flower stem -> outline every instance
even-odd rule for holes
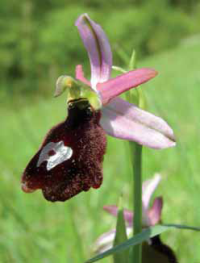
[[[134,213],[133,222],[133,227],[134,231],[133,234],[135,235],[139,233],[141,233],[142,229],[142,146],[136,143],[130,142],[131,148],[133,155],[132,161],[133,165],[133,175],[134,179],[133,186],[133,209]],[[132,258],[131,262],[136,263],[141,263],[142,261],[142,244],[137,244],[139,245],[134,246],[131,258]]]

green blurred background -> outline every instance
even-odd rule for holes
[[[64,203],[48,203],[39,191],[29,195],[22,192],[20,188],[20,176],[27,163],[38,148],[47,130],[66,116],[65,95],[56,100],[52,98],[57,77],[63,74],[73,75],[76,64],[83,64],[88,78],[90,73],[88,58],[74,23],[79,15],[86,12],[103,27],[110,41],[113,52],[115,65],[125,66],[134,47],[137,53],[138,66],[155,68],[160,74],[156,79],[143,86],[148,102],[148,110],[166,119],[174,129],[178,143],[176,148],[160,151],[144,149],[144,179],[153,176],[155,172],[161,172],[163,179],[157,193],[164,197],[163,223],[179,223],[200,226],[199,190],[200,184],[199,174],[200,142],[199,134],[200,126],[199,118],[200,82],[200,31],[199,27],[200,9],[200,1],[184,0],[132,0],[116,1],[98,0],[74,1],[60,0],[32,1],[0,0],[0,26],[1,30],[0,47],[0,115],[1,121],[0,146],[0,262],[5,263],[15,262],[46,263],[62,262],[79,263],[92,256],[92,245],[99,235],[115,226],[115,219],[102,211],[103,204],[117,204],[119,195],[124,192],[124,207],[131,208],[132,198],[130,188],[132,181],[130,160],[127,154],[127,143],[113,138],[108,138],[108,147],[104,165],[104,183],[100,189],[82,193]],[[169,232],[163,235],[163,240],[174,248],[181,263],[200,263],[199,233],[178,230]],[[101,262],[112,262],[109,258]]]

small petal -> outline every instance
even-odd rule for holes
[[[155,174],[155,176],[154,177],[150,179],[145,181],[142,186],[142,201],[143,205],[147,210],[149,207],[149,205],[151,197],[156,189],[159,183],[160,183],[161,177],[159,174]]]
[[[151,219],[149,216],[149,206],[151,197],[156,189],[161,179],[161,176],[158,174],[157,174],[152,178],[150,179],[145,181],[142,186],[142,222],[143,226],[148,227],[152,225]]]
[[[116,230],[114,229],[111,230],[103,234],[96,240],[94,248],[94,252],[97,253],[102,253],[109,249],[113,247],[114,237],[115,239]],[[128,237],[130,237],[133,231],[132,227],[127,226],[126,229],[127,238]]]
[[[76,68],[76,79],[79,80],[88,86],[90,86],[91,85],[89,81],[84,77],[84,73],[83,70],[82,65],[77,65]]]
[[[109,101],[122,93],[130,89],[138,86],[144,83],[153,78],[158,74],[155,70],[146,68],[142,68],[142,69],[133,70],[118,76],[115,78],[111,79],[106,82],[97,84],[97,89],[100,93],[103,105],[107,104]]]
[[[108,206],[104,206],[103,209],[109,213],[116,217],[118,213],[118,207],[114,205],[106,205]],[[129,224],[130,227],[132,225],[133,217],[133,212],[129,210],[125,209],[124,210],[124,217],[125,221]]]
[[[116,230],[114,229],[111,230],[103,234],[96,240],[94,250],[97,253],[102,253],[107,250],[111,248],[112,248],[114,239],[115,237]]]
[[[91,67],[91,83],[93,88],[96,89],[96,84],[99,83],[107,81],[110,77],[112,64],[112,54],[109,42],[104,32],[100,26],[92,21],[87,14],[82,14],[77,20],[75,24],[78,28],[81,37],[89,56]]]
[[[163,206],[163,201],[162,197],[158,197],[157,199],[156,197],[152,206],[149,210],[148,213],[148,217],[150,221],[151,226],[153,226],[159,223],[161,219],[162,208]]]
[[[166,122],[160,118],[137,107],[136,105],[128,103],[128,102],[120,98],[115,98],[106,106],[102,110],[102,115],[100,123],[101,125],[108,134],[114,137],[127,140],[134,141],[142,145],[152,148],[157,149],[161,149],[170,147],[175,146],[175,140],[174,135],[172,130]]]

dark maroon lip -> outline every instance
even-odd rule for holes
[[[65,201],[82,192],[85,192],[92,188],[98,189],[101,185],[103,180],[102,164],[104,155],[106,150],[106,137],[105,132],[102,128],[99,123],[101,115],[100,111],[95,111],[90,105],[88,101],[82,99],[72,103],[72,105],[68,105],[68,115],[65,121],[60,123],[55,126],[47,133],[41,146],[37,152],[32,158],[25,169],[22,176],[21,185],[22,190],[26,193],[31,193],[39,189],[41,189],[45,199],[52,202],[59,201]],[[44,159],[43,163],[39,163],[40,154],[48,143],[63,143],[66,147],[70,147],[74,154],[68,159],[57,164],[48,170],[48,161]],[[56,152],[52,151],[47,153],[49,157],[55,155]]]
[[[36,191],[36,189],[32,189],[28,187],[26,182],[22,182],[21,184],[21,188],[24,192],[28,193],[32,193],[32,192]]]

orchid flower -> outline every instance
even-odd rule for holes
[[[142,194],[143,216],[142,220],[143,228],[150,227],[155,225],[161,222],[161,214],[163,205],[163,201],[162,197],[156,197],[153,202],[152,206],[150,208],[150,200],[159,183],[160,183],[161,178],[159,174],[155,174],[154,177],[144,182],[142,186]],[[174,251],[167,245],[162,242],[159,235],[150,239],[142,244],[142,253],[143,263],[159,262],[166,263],[177,263],[177,260]],[[95,250],[94,248],[95,253],[102,253],[109,249],[111,249],[114,243],[115,236],[117,230],[113,229],[105,233],[99,237],[95,243]],[[126,223],[126,229],[127,237],[131,237],[133,230],[133,223],[132,225],[134,214],[132,211],[126,209],[123,211],[124,215],[124,219]],[[117,218],[118,212],[118,208],[114,204],[109,206],[104,206],[104,210]]]
[[[157,149],[171,147],[175,145],[175,138],[172,130],[165,121],[158,117],[157,117],[118,97],[122,93],[141,84],[146,82],[158,74],[155,70],[147,68],[143,68],[127,72],[115,78],[110,78],[112,66],[112,54],[109,42],[104,32],[100,26],[90,19],[90,18],[87,14],[83,14],[77,19],[76,23],[81,37],[89,56],[91,68],[91,78],[89,82],[84,76],[83,70],[81,65],[76,66],[76,79],[83,83],[81,85],[86,85],[92,91],[96,93],[99,99],[99,107],[101,110],[101,115],[100,124],[106,133],[114,137],[131,141],[134,141],[142,145]],[[63,76],[58,79],[57,86],[56,95],[59,95],[64,88],[62,87],[68,84],[68,88],[72,85],[67,76]]]
[[[162,197],[158,197],[154,199],[153,205],[150,208],[150,200],[159,183],[160,183],[161,177],[159,174],[154,174],[156,175],[152,178],[144,182],[142,186],[142,199],[143,213],[142,220],[143,228],[153,226],[159,223],[161,219],[161,215],[163,203]],[[115,229],[112,229],[112,230],[106,233],[105,233],[98,238],[95,244],[95,251],[101,253],[111,248],[113,245],[114,240],[115,236]],[[130,237],[133,231],[133,220],[134,214],[131,210],[124,209],[124,219],[126,223],[126,228],[127,236]],[[104,210],[114,216],[117,217],[118,211],[118,207],[114,205],[106,205],[108,206],[104,206]]]
[[[170,147],[175,145],[173,131],[164,120],[157,117],[118,97],[118,95],[149,80],[157,75],[157,71],[150,69],[139,69],[125,73],[115,78],[110,78],[112,65],[112,52],[107,38],[101,27],[90,19],[87,14],[82,14],[76,22],[80,34],[88,53],[91,65],[91,81],[85,79],[81,64],[76,67],[76,80],[68,76],[61,76],[58,80],[56,86],[55,96],[60,95],[66,88],[68,92],[67,108],[68,114],[66,120],[58,124],[48,132],[42,144],[37,152],[32,158],[23,172],[22,181],[22,190],[28,193],[41,189],[45,198],[50,201],[65,201],[83,191],[88,191],[91,187],[96,189],[100,187],[102,183],[103,177],[102,169],[103,157],[106,151],[106,138],[105,133],[118,138],[134,141],[152,148],[158,149]]]

